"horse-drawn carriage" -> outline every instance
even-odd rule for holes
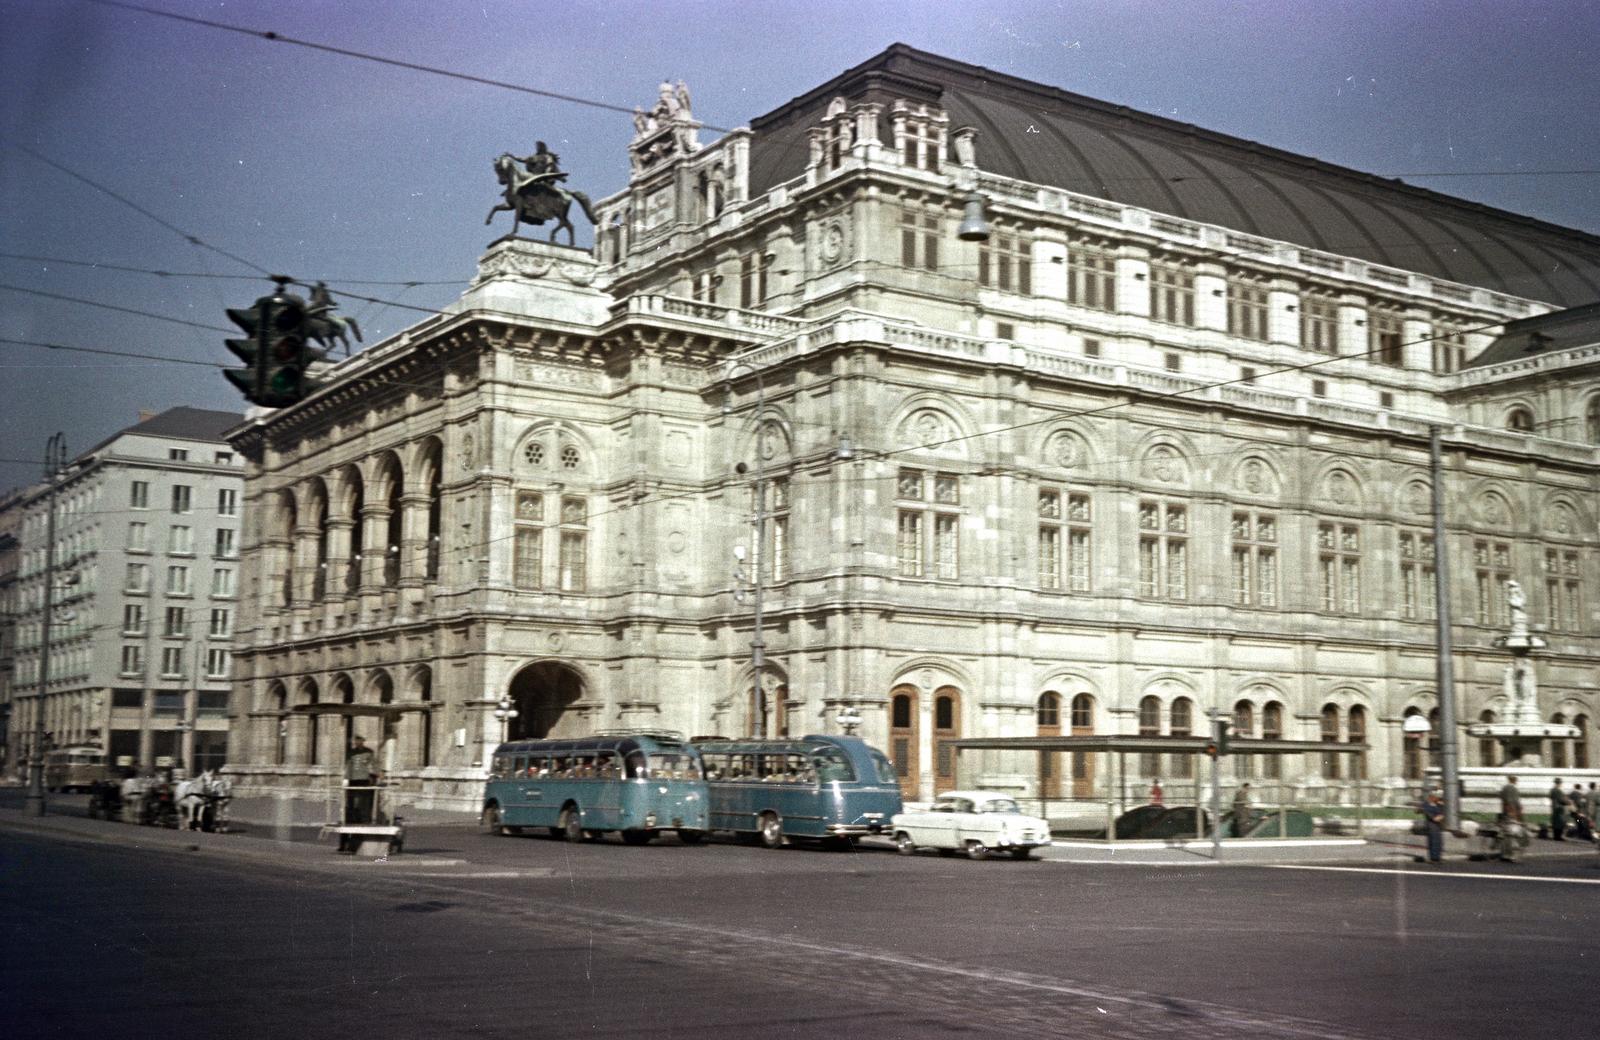
[[[207,770],[196,777],[180,779],[157,776],[131,776],[121,781],[104,781],[96,784],[90,791],[89,816],[151,826],[221,832],[228,830],[228,806],[232,796],[231,782],[225,777]]]

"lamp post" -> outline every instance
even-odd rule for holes
[[[55,559],[55,508],[57,478],[66,465],[66,445],[63,433],[57,432],[47,440],[44,458],[44,475],[47,487],[46,565],[44,575],[38,688],[34,708],[32,752],[30,756],[29,782],[25,797],[24,810],[26,815],[42,816],[46,812],[44,790],[44,754],[45,736],[44,713],[49,680],[50,646]]]
[[[755,510],[755,546],[750,556],[753,609],[753,627],[750,648],[753,677],[756,721],[754,737],[765,738],[767,709],[763,683],[764,663],[763,620],[763,569],[765,565],[765,491],[764,454],[761,438],[764,407],[764,385],[760,371],[749,363],[737,361],[730,364],[725,375],[726,393],[723,405],[723,415],[731,414],[732,379],[741,367],[754,376],[757,387],[754,486]],[[749,467],[742,461],[735,465],[735,472],[742,476],[749,472]]]
[[[512,720],[519,716],[519,712],[514,706],[509,696],[503,696],[494,710],[493,715],[501,724],[502,732],[501,743],[505,743],[509,738],[509,725]]]
[[[847,736],[853,736],[862,723],[863,719],[859,708],[852,706],[840,707],[835,717],[836,721]]]

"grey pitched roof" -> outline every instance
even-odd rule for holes
[[[99,450],[120,436],[131,434],[211,442],[222,442],[224,432],[244,422],[244,414],[180,406],[169,409],[118,432],[98,443],[84,455]]]
[[[941,104],[955,127],[977,128],[977,163],[985,171],[1462,283],[1572,307],[1600,300],[1600,237],[1294,154],[895,44],[862,64],[751,123],[750,190],[756,195],[803,172],[808,153],[807,132],[834,96],[888,103],[897,98]]]
[[[1470,368],[1496,365],[1543,353],[1553,352],[1600,343],[1600,304],[1585,306],[1536,316],[1508,323],[1503,333],[1465,367]]]

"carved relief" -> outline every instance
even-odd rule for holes
[[[1564,537],[1573,537],[1579,529],[1579,524],[1577,516],[1571,507],[1563,503],[1556,503],[1547,513],[1546,530],[1550,533]]]
[[[1164,444],[1152,446],[1146,454],[1141,472],[1144,478],[1166,483],[1182,483],[1186,478],[1186,469],[1183,458],[1174,447]]]
[[[1239,467],[1236,485],[1238,489],[1248,494],[1258,496],[1269,496],[1278,492],[1278,481],[1275,471],[1261,458],[1249,458]]]
[[[1477,512],[1482,522],[1490,526],[1503,528],[1509,526],[1512,514],[1506,500],[1499,494],[1495,492],[1487,492],[1480,496],[1477,505]]]
[[[1416,514],[1430,514],[1432,509],[1431,489],[1429,485],[1421,481],[1414,481],[1409,484],[1403,497],[1404,507],[1410,512]]]
[[[948,419],[938,412],[930,409],[922,409],[912,414],[902,425],[899,439],[902,445],[937,449],[953,438],[953,429]]]
[[[1079,464],[1082,452],[1076,438],[1068,432],[1062,431],[1051,436],[1047,442],[1044,453],[1047,463],[1065,469],[1071,469]]]
[[[1339,506],[1347,507],[1357,503],[1359,496],[1356,484],[1349,474],[1342,470],[1334,470],[1325,477],[1323,484],[1323,497],[1328,501]]]

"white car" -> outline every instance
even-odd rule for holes
[[[969,858],[980,860],[997,851],[1007,851],[1016,859],[1027,859],[1034,849],[1051,845],[1050,827],[1045,819],[1023,814],[1014,798],[1001,793],[978,791],[951,791],[938,795],[931,807],[925,810],[899,813],[892,817],[892,833],[900,854],[912,856],[920,847],[936,848],[943,854],[964,851]]]

